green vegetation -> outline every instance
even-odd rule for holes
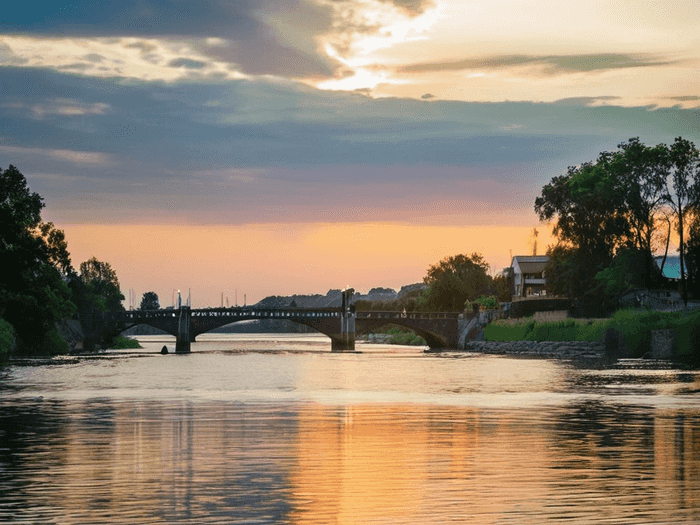
[[[613,315],[610,326],[623,334],[626,344],[635,357],[640,357],[650,351],[651,337],[651,330],[673,329],[675,336],[674,351],[677,355],[690,361],[694,360],[700,365],[700,310],[681,312],[658,312],[643,310],[620,310]]]
[[[469,312],[473,307],[474,304],[485,310],[497,310],[499,305],[497,297],[493,295],[488,296],[482,296],[472,301],[467,301],[465,304],[465,309]]]
[[[0,319],[0,362],[5,361],[8,356],[14,341],[14,330],[12,326],[8,322],[3,319]]]
[[[118,336],[114,338],[112,344],[108,346],[113,349],[138,349],[143,348],[137,340],[128,337],[122,336]]]
[[[655,252],[662,249],[667,256],[672,227],[680,239],[681,287],[683,298],[687,304],[687,276],[691,291],[700,292],[700,153],[692,143],[679,137],[670,145],[645,146],[637,137],[619,145],[616,152],[602,152],[596,161],[569,168],[567,174],[554,177],[535,200],[535,210],[542,221],[553,222],[558,244],[548,249],[550,261],[546,269],[548,293],[576,298],[582,304],[600,312],[601,303],[609,312],[614,309],[616,296],[635,287],[655,288],[663,285],[663,277],[653,258]],[[685,271],[686,252],[690,263]]]
[[[408,329],[397,325],[386,325],[374,331],[375,334],[382,334],[390,336],[385,342],[387,344],[406,345],[413,346],[426,346],[427,342],[420,336]]]
[[[601,339],[604,331],[610,324],[610,320],[583,320],[567,319],[563,321],[537,323],[531,318],[526,318],[519,322],[513,323],[506,321],[496,321],[486,326],[484,332],[484,339],[490,341],[596,341]]]
[[[498,293],[499,287],[503,288],[503,282],[494,280],[488,275],[489,267],[482,255],[477,252],[470,255],[458,255],[447,257],[428,268],[424,281],[426,288],[410,292],[399,299],[392,301],[358,301],[354,304],[357,310],[366,311],[433,311],[460,312],[464,310],[466,301],[480,300],[492,305],[491,294]]]
[[[606,329],[611,328],[621,333],[628,349],[633,357],[642,357],[651,350],[651,330],[673,329],[675,335],[674,352],[681,359],[696,365],[700,365],[700,310],[680,312],[657,312],[646,310],[619,310],[609,319],[587,320],[568,319],[560,322],[546,322],[538,323],[529,317],[515,323],[503,320],[491,323],[484,328],[484,339],[490,341],[601,341]]]
[[[111,341],[117,327],[108,320],[123,309],[117,276],[107,263],[102,263],[93,258],[81,264],[79,274],[73,269],[63,231],[56,229],[52,223],[41,221],[41,211],[44,206],[43,199],[36,193],[30,192],[24,175],[11,164],[7,170],[0,169],[0,283],[0,355],[9,353],[7,341],[10,336],[15,343],[15,351],[20,354],[51,355],[66,353],[70,349],[57,330],[57,323],[64,319],[79,318],[90,336],[104,342]]]

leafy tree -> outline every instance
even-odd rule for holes
[[[144,293],[140,304],[140,310],[156,310],[160,309],[159,298],[155,292],[151,291]]]
[[[693,295],[696,298],[700,297],[700,210],[696,210],[693,215],[689,227],[689,237],[686,246],[686,252],[688,280],[688,289]]]
[[[70,281],[71,289],[80,314],[80,319],[87,338],[86,346],[90,347],[96,340],[104,344],[109,344],[114,336],[120,332],[120,325],[117,321],[117,316],[124,311],[122,303],[124,297],[121,292],[117,275],[109,263],[100,261],[93,257],[80,264],[80,275],[73,275]]]
[[[17,339],[17,350],[22,353],[59,353],[67,351],[67,347],[58,334],[55,323],[75,313],[75,307],[70,299],[71,293],[61,274],[71,271],[70,260],[63,233],[50,223],[41,223],[41,210],[44,206],[42,198],[36,193],[30,192],[25,177],[17,168],[11,165],[7,170],[0,169],[0,269],[0,316],[12,325]]]
[[[512,279],[510,276],[500,273],[493,278],[493,286],[496,297],[499,302],[508,302],[512,299],[511,291]]]
[[[669,150],[669,161],[671,173],[666,185],[665,199],[671,208],[676,220],[680,240],[679,247],[680,255],[681,285],[683,301],[687,306],[687,284],[684,264],[685,252],[684,234],[686,217],[692,210],[700,206],[700,153],[693,143],[678,136]]]
[[[492,290],[492,282],[488,274],[489,266],[480,253],[474,253],[470,255],[458,255],[445,258],[435,265],[431,265],[428,270],[424,282],[429,285],[428,291],[425,298],[424,309],[442,311],[462,311],[467,300],[473,299],[482,295],[488,295]]]

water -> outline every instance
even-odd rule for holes
[[[700,523],[700,373],[665,370],[586,370],[563,362],[461,354],[422,354],[422,349],[361,344],[362,354],[329,354],[329,339],[305,334],[276,337],[204,335],[189,355],[160,356],[163,339],[142,336],[143,351],[112,351],[100,358],[47,366],[14,366],[0,370],[0,522],[63,524],[126,523],[481,523]]]

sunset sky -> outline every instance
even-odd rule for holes
[[[125,295],[154,290],[168,306],[174,289],[192,290],[193,306],[218,305],[223,294],[253,303],[268,295],[321,292],[350,285],[363,293],[373,286],[399,287],[422,279],[428,266],[449,255],[480,251],[496,271],[509,264],[510,254],[528,253],[531,229],[538,226],[540,254],[549,242],[549,226],[538,224],[533,201],[550,178],[636,135],[647,144],[669,143],[679,135],[700,145],[700,1],[651,2],[644,0],[492,0],[484,3],[452,0],[210,0],[31,1],[7,3],[0,11],[0,168],[15,164],[46,202],[43,216],[65,231],[75,266],[93,255],[115,267]]]

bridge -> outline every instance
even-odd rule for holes
[[[158,328],[176,337],[176,353],[189,353],[191,342],[195,341],[196,336],[222,326],[240,321],[274,319],[289,320],[312,328],[330,337],[332,352],[355,351],[355,332],[365,333],[389,323],[407,327],[423,337],[431,349],[446,348],[457,348],[462,322],[458,313],[394,312],[366,311],[356,312],[353,306],[348,306],[344,300],[344,306],[336,308],[266,308],[244,307],[192,309],[185,305],[177,309],[128,311],[123,314],[121,321],[125,329],[136,324],[144,324]]]

